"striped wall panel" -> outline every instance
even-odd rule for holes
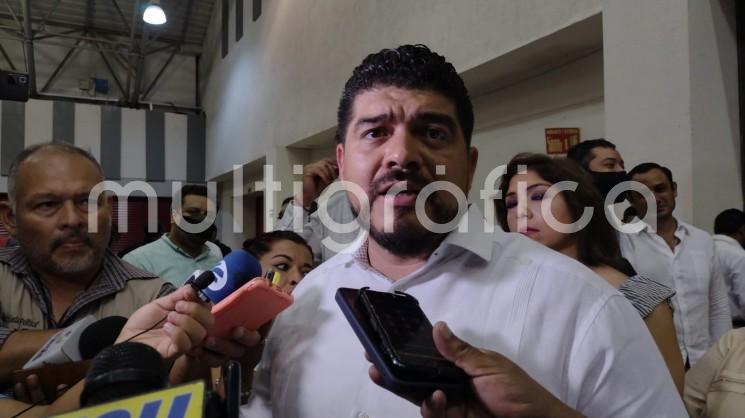
[[[165,113],[165,180],[184,180],[183,173],[187,173],[188,143],[188,116],[179,114]],[[191,151],[197,152],[195,149]]]
[[[26,103],[25,120],[25,129],[24,148],[39,143],[49,142],[53,140],[53,101],[31,100]]]
[[[9,101],[5,101],[0,104],[0,172],[3,176],[7,176],[11,164],[16,155],[20,153],[25,147],[25,113],[26,107],[24,103]]]
[[[121,146],[121,178],[135,178],[144,179],[147,173],[146,154],[147,147],[146,146],[146,116],[145,112],[133,109],[122,109]]]
[[[6,177],[11,162],[25,147],[39,143],[54,141],[71,143],[89,151],[100,161],[108,179],[145,180],[152,183],[178,181],[205,182],[205,128],[204,117],[199,115],[184,115],[172,113],[56,101],[30,100],[25,103],[9,101],[0,101],[0,174]],[[4,181],[0,181],[0,192],[5,191]]]
[[[72,113],[72,125],[68,122],[64,129],[70,129],[69,134],[75,145],[88,151],[99,161],[101,161],[101,145],[102,141],[101,134],[101,124],[102,122],[101,107],[96,105],[78,104],[67,102],[66,105],[71,105]],[[57,115],[55,112],[54,125],[58,126]],[[62,139],[55,134],[56,141]]]

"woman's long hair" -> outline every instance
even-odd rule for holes
[[[509,187],[510,181],[518,172],[519,166],[526,166],[528,171],[532,171],[549,183],[554,184],[563,181],[573,181],[577,183],[576,191],[564,191],[560,192],[566,203],[573,222],[577,221],[583,213],[585,207],[593,208],[593,216],[587,225],[579,231],[572,234],[577,240],[578,254],[578,260],[588,266],[608,265],[617,268],[621,257],[621,253],[617,233],[608,221],[604,210],[602,197],[595,187],[590,176],[574,161],[564,158],[552,158],[546,155],[530,153],[522,153],[517,155],[508,163],[505,174],[501,178],[500,188],[503,198],[495,200],[497,216],[501,226],[505,231],[509,232],[507,221],[507,210],[504,199]]]

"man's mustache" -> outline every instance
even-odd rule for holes
[[[406,181],[407,190],[413,190],[418,191],[424,188],[427,184],[431,183],[432,180],[424,176],[418,171],[395,169],[384,174],[373,180],[368,190],[368,195],[371,201],[378,195],[386,193],[391,185],[402,181]]]
[[[89,236],[84,231],[80,230],[75,230],[71,231],[65,232],[63,234],[53,239],[51,243],[51,248],[55,249],[63,245],[69,241],[73,240],[78,241],[82,241],[87,247],[92,247],[92,242]]]

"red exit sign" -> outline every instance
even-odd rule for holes
[[[545,128],[546,150],[546,154],[564,154],[574,145],[578,144],[580,141],[580,128]]]

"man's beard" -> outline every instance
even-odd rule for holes
[[[34,242],[26,243],[22,239],[19,242],[33,269],[51,276],[70,281],[77,281],[83,279],[82,274],[90,274],[92,270],[100,266],[105,248],[98,248],[86,231],[81,229],[68,232],[52,240],[47,251],[39,251],[38,245]],[[54,251],[68,240],[74,238],[82,241],[83,247],[80,254],[65,255],[60,261],[60,256],[54,256]]]
[[[416,210],[412,207],[394,207],[393,214],[393,227],[391,232],[387,232],[372,224],[365,216],[359,218],[359,209],[350,203],[352,212],[362,226],[368,228],[370,237],[379,245],[391,253],[401,257],[415,257],[428,255],[440,244],[447,234],[431,231],[420,222],[406,221]],[[376,198],[386,198],[379,192],[383,185],[393,182],[407,181],[407,189],[414,190],[420,190],[432,181],[415,171],[397,169],[389,172],[372,181],[367,193],[371,208]],[[433,223],[443,224],[449,222],[458,215],[458,207],[448,206],[440,197],[436,191],[429,196],[426,206],[428,215]]]

